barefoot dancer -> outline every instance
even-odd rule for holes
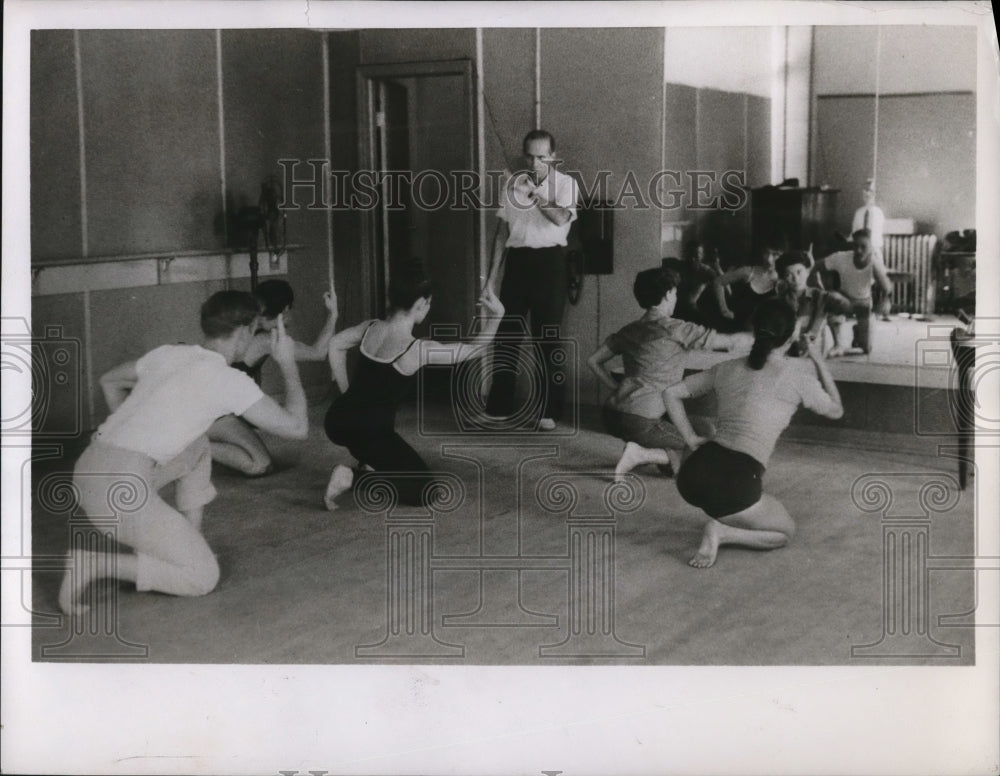
[[[203,509],[217,494],[211,483],[211,461],[206,431],[217,417],[233,412],[260,428],[286,438],[304,439],[307,434],[306,402],[296,366],[292,339],[287,337],[280,315],[271,337],[271,352],[287,384],[284,408],[265,395],[251,378],[230,366],[243,356],[256,330],[259,305],[249,293],[222,290],[208,299],[200,310],[204,345],[164,345],[103,375],[100,382],[112,415],[101,425],[75,466],[73,482],[79,494],[81,508],[92,518],[106,515],[115,473],[141,479],[146,486],[145,502],[137,512],[121,516],[117,540],[135,552],[120,552],[112,559],[103,552],[73,550],[59,593],[59,607],[67,614],[85,610],[79,599],[87,584],[106,576],[134,582],[138,591],[153,590],[180,596],[201,596],[213,590],[219,578],[219,565],[200,531]],[[176,482],[176,509],[167,504],[157,492],[170,482]]]
[[[605,426],[611,434],[627,442],[615,471],[616,479],[644,463],[654,463],[677,470],[684,443],[676,428],[662,417],[666,411],[663,395],[665,388],[682,380],[687,351],[694,348],[713,349],[749,348],[752,340],[748,334],[724,335],[700,325],[671,317],[677,302],[680,278],[674,270],[655,268],[639,272],[634,281],[633,292],[637,302],[647,310],[641,318],[608,337],[604,344],[588,359],[588,365],[601,382],[615,392],[606,403],[603,412]],[[626,375],[619,385],[604,365],[619,354],[622,358]]]
[[[424,320],[430,309],[432,288],[419,264],[403,268],[390,281],[389,297],[393,310],[387,319],[366,321],[336,334],[330,345],[330,366],[343,394],[333,402],[325,418],[326,434],[336,444],[346,447],[361,465],[383,474],[394,486],[402,504],[423,505],[430,494],[431,479],[427,465],[413,448],[395,431],[395,413],[415,374],[433,354],[436,363],[457,363],[483,354],[496,333],[505,309],[488,285],[480,300],[485,318],[483,330],[469,343],[443,343],[413,338],[413,328]],[[324,498],[328,509],[336,509],[335,499],[353,484],[353,473],[350,468],[339,464],[333,472]],[[358,346],[360,358],[350,385],[346,385],[345,352]]]
[[[714,564],[719,545],[732,544],[761,549],[774,549],[786,545],[796,529],[785,507],[775,498],[762,492],[762,477],[776,442],[800,404],[824,417],[839,419],[843,413],[839,392],[815,343],[810,346],[808,355],[813,364],[782,354],[796,336],[796,315],[789,305],[781,300],[763,301],[754,316],[754,345],[748,357],[721,363],[711,369],[689,377],[666,391],[667,410],[692,452],[682,465],[676,481],[681,496],[688,502],[703,509],[710,516],[700,548],[689,564],[703,569]],[[696,435],[686,415],[683,400],[714,391],[718,401],[717,430],[711,442]]]
[[[212,460],[252,477],[267,475],[272,469],[272,460],[269,452],[253,425],[237,415],[231,414],[217,419],[208,431]],[[260,282],[253,294],[262,306],[257,331],[241,360],[231,364],[234,368],[246,373],[259,383],[261,368],[271,353],[271,332],[275,329],[279,315],[288,328],[294,296],[291,286],[284,280],[273,279]],[[293,340],[296,361],[326,361],[330,341],[333,335],[337,318],[336,300],[331,291],[324,295],[324,303],[328,312],[327,321],[313,344],[309,345]]]

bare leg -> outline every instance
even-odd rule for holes
[[[708,568],[715,563],[719,546],[728,544],[764,550],[776,549],[786,545],[795,534],[795,525],[784,506],[775,498],[765,494],[757,503],[745,510],[716,520],[710,519],[705,528],[701,545],[689,564],[697,568]]]
[[[831,332],[833,341],[833,347],[827,352],[827,357],[836,357],[844,355],[845,348],[841,340],[843,324],[837,320],[828,321]]]
[[[262,440],[250,424],[234,415],[228,415],[216,420],[209,430],[208,435],[211,445],[212,460],[250,476],[261,476],[270,472],[272,467],[271,457]]]
[[[633,442],[627,442],[620,458],[615,468],[615,481],[620,482],[626,473],[638,466],[646,463],[665,464],[674,464],[666,450],[658,448],[645,448]]]

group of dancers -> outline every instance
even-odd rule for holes
[[[208,594],[218,583],[220,566],[200,530],[204,506],[216,496],[211,481],[212,460],[254,477],[272,471],[271,456],[259,433],[305,440],[310,425],[296,361],[327,359],[339,391],[323,419],[327,437],[357,458],[357,466],[335,465],[323,496],[328,510],[353,486],[357,470],[369,470],[391,483],[401,504],[432,503],[435,483],[428,465],[395,428],[396,413],[418,371],[433,357],[455,364],[485,355],[498,332],[524,331],[523,316],[530,315],[533,334],[561,319],[566,236],[576,215],[576,183],[554,169],[555,140],[548,131],[532,130],[522,144],[529,169],[507,184],[511,202],[498,213],[506,229],[479,301],[482,328],[470,342],[438,343],[413,335],[431,308],[433,287],[419,260],[396,267],[387,288],[391,311],[386,318],[363,321],[337,332],[338,305],[332,291],[324,296],[328,316],[312,346],[293,340],[286,331],[295,296],[285,280],[264,281],[251,293],[227,289],[211,296],[201,308],[202,345],[164,345],[103,375],[100,382],[110,412],[75,465],[74,480],[82,510],[93,520],[108,514],[110,487],[120,478],[135,478],[145,493],[135,510],[121,516],[116,540],[132,551],[72,548],[58,601],[66,614],[85,610],[84,589],[107,575],[134,583],[137,589],[187,596]],[[720,545],[736,544],[759,549],[781,548],[794,535],[794,524],[783,504],[763,492],[762,479],[776,442],[799,405],[835,420],[844,410],[817,340],[820,328],[836,316],[871,312],[871,278],[885,279],[863,229],[855,233],[855,250],[835,267],[845,276],[856,270],[861,279],[841,284],[841,291],[855,291],[855,300],[806,282],[815,269],[810,252],[766,250],[759,265],[726,273],[699,255],[693,266],[669,259],[636,275],[633,292],[643,316],[610,336],[587,361],[592,371],[613,393],[603,409],[607,431],[626,443],[614,475],[621,478],[640,464],[655,463],[675,479],[680,496],[710,516],[692,566],[713,566]],[[707,285],[714,284],[723,318],[743,323],[724,332],[690,320]],[[511,413],[513,374],[498,374],[482,412],[487,419]],[[747,353],[685,378],[686,353],[694,347]],[[536,428],[543,433],[557,427],[565,386],[549,374],[549,392]],[[286,388],[280,405],[258,387],[261,366],[268,357],[276,364]],[[684,401],[713,391],[719,405],[714,424],[688,417]],[[176,482],[175,507],[163,500],[160,489]],[[493,291],[504,255],[509,258],[499,296]],[[607,366],[619,356],[625,369],[621,381]],[[347,353],[358,350],[354,374],[348,375]],[[859,324],[854,344],[870,347]],[[745,284],[745,293],[729,295],[727,286]]]
[[[661,266],[640,272],[633,283],[634,296],[645,312],[639,319],[611,335],[588,360],[589,367],[613,393],[602,409],[607,430],[626,443],[614,472],[618,479],[641,464],[658,464],[666,474],[676,473],[677,490],[685,501],[702,509],[709,517],[700,547],[689,563],[702,569],[714,565],[720,544],[736,544],[762,550],[784,546],[794,536],[795,526],[783,504],[763,491],[763,476],[778,438],[800,406],[833,420],[843,416],[842,401],[818,343],[803,332],[795,301],[780,293],[760,301],[751,315],[752,333],[723,334],[698,324],[672,318],[682,280],[676,271]],[[749,349],[749,353],[684,378],[686,352],[694,348],[736,350]],[[683,401],[711,392],[716,396],[717,411],[714,423],[689,417]],[[620,355],[625,373],[619,382],[606,365]],[[794,264],[803,258],[799,251],[781,255],[779,265]]]
[[[711,261],[706,261],[704,247],[695,243],[687,246],[685,259],[667,258],[662,265],[677,272],[680,280],[675,317],[702,324],[723,332],[743,331],[749,327],[752,314],[760,302],[777,294],[785,294],[803,320],[803,335],[819,341],[827,358],[872,353],[873,339],[872,312],[887,320],[891,308],[892,282],[873,234],[866,226],[853,232],[851,241],[841,249],[816,260],[811,249],[787,252],[774,245],[765,245],[755,262],[723,270],[716,254]],[[855,319],[854,327],[845,326],[849,316]],[[873,289],[879,292],[879,302],[874,302]]]
[[[432,287],[418,263],[400,271],[390,284],[391,313],[385,319],[367,320],[334,333],[338,307],[333,294],[325,295],[329,316],[317,341],[310,347],[291,339],[284,324],[293,297],[283,288],[287,303],[280,311],[266,305],[281,281],[270,281],[257,296],[236,290],[213,294],[201,308],[202,345],[164,345],[103,375],[100,383],[111,412],[75,465],[74,480],[84,513],[99,519],[108,513],[108,491],[116,478],[133,477],[144,483],[146,499],[137,510],[121,517],[116,540],[133,551],[119,550],[112,564],[105,550],[74,548],[59,594],[60,607],[67,613],[81,612],[83,588],[109,573],[145,589],[188,597],[209,593],[219,581],[219,566],[201,531],[202,512],[216,494],[211,482],[212,457],[253,477],[265,474],[272,463],[259,431],[290,439],[305,439],[308,433],[307,404],[295,361],[325,355],[341,391],[327,411],[323,425],[330,440],[350,451],[360,465],[393,480],[401,503],[426,504],[433,477],[426,463],[395,429],[395,414],[411,380],[434,353],[450,350],[452,364],[485,354],[504,316],[505,308],[488,285],[480,300],[484,326],[471,342],[439,343],[414,337],[413,331],[431,309]],[[806,360],[789,355],[789,347],[799,340],[801,325],[790,302],[778,297],[763,301],[753,314],[753,333],[724,334],[672,317],[680,280],[674,271],[659,267],[637,273],[634,295],[645,311],[640,318],[609,337],[588,362],[613,393],[604,410],[608,431],[627,443],[615,472],[619,477],[642,463],[660,463],[676,474],[679,494],[710,516],[692,566],[711,566],[720,545],[735,544],[764,549],[783,546],[794,534],[794,523],[777,499],[762,493],[762,478],[776,441],[799,405],[834,419],[843,414],[838,392],[815,342],[808,343]],[[749,350],[749,354],[683,379],[685,353],[692,348]],[[266,356],[274,360],[285,384],[283,404],[267,396],[250,375]],[[711,391],[718,397],[718,414],[713,427],[688,418],[683,400]],[[324,498],[329,508],[352,485],[353,469],[336,465]],[[626,373],[619,383],[606,366],[613,357],[621,356]],[[360,356],[353,374],[347,378],[346,353],[355,347]],[[168,483],[177,483],[173,507],[158,492]]]

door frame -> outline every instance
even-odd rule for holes
[[[478,169],[476,141],[478,137],[474,64],[470,59],[373,64],[361,65],[356,68],[357,90],[358,170],[376,171],[381,136],[376,127],[376,110],[377,90],[380,80],[434,76],[461,76],[463,80],[463,94],[466,104],[468,127],[467,159],[469,169]],[[389,284],[389,268],[385,255],[379,255],[379,229],[385,229],[382,207],[361,209],[360,257],[367,283],[369,309],[379,318],[385,313],[386,303],[384,291]],[[467,317],[472,318],[476,294],[475,279],[479,275],[478,264],[475,270],[469,273],[470,280],[467,292]],[[473,219],[473,242],[471,255],[476,255],[480,240],[480,217]]]

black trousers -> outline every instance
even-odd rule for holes
[[[360,463],[371,467],[381,481],[388,483],[398,496],[399,503],[414,506],[427,506],[432,495],[433,480],[427,465],[417,452],[391,427],[361,425],[352,419],[346,420],[333,404],[326,416],[324,426],[329,439],[336,444],[347,448]]]
[[[527,331],[538,345],[532,352],[541,359],[540,370],[544,376],[539,387],[545,394],[538,398],[542,407],[541,417],[560,420],[565,400],[566,368],[568,361],[553,356],[562,348],[559,335],[567,294],[566,247],[556,246],[542,249],[510,248],[507,253],[505,273],[499,296],[506,309],[506,314],[498,330],[493,356],[493,382],[485,410],[493,415],[508,416],[514,413],[514,394],[516,375],[514,368],[524,335]],[[530,326],[525,324],[530,317]]]

